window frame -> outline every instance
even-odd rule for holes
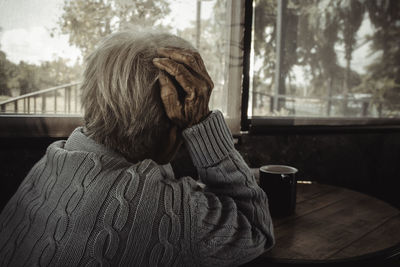
[[[371,118],[367,117],[363,118],[343,117],[298,117],[290,116],[284,117],[262,116],[254,116],[250,117],[248,113],[250,86],[250,61],[252,37],[252,33],[254,18],[254,11],[253,0],[247,0],[245,7],[245,21],[244,57],[243,80],[242,94],[241,127],[242,132],[258,134],[285,133],[293,132],[306,133],[312,132],[313,133],[358,132],[392,131],[396,132],[400,130],[400,118]],[[278,8],[281,8],[287,0],[276,0],[278,4]],[[278,31],[282,31],[282,24],[278,22]],[[278,72],[277,77],[281,76]]]

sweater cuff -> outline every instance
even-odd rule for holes
[[[186,146],[191,156],[193,163],[196,167],[205,167],[213,165],[219,162],[227,156],[234,149],[234,145],[231,133],[225,122],[223,115],[220,110],[215,110],[202,122],[184,130],[183,132],[183,136],[185,140]]]

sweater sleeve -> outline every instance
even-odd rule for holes
[[[274,243],[273,226],[268,207],[268,202],[266,194],[257,184],[249,168],[234,146],[231,134],[220,111],[213,111],[207,119],[183,132],[184,139],[194,164],[198,170],[200,180],[207,186],[202,190],[192,192],[190,204],[193,215],[192,229],[193,233],[192,246],[199,262],[205,266],[235,266],[250,261],[272,247]]]

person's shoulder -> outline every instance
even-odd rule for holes
[[[123,167],[125,174],[126,174],[130,176],[135,177],[138,179],[144,179],[156,181],[160,181],[164,179],[164,173],[163,173],[161,165],[157,164],[154,160],[148,159],[146,159],[134,164],[126,162],[127,163],[129,163]]]
[[[150,172],[154,172],[159,171],[160,166],[154,161],[151,159],[146,159],[144,160],[139,162],[133,165],[132,165],[131,169],[133,168],[137,173],[142,174],[146,174]]]

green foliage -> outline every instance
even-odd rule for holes
[[[307,90],[309,96],[330,97],[342,95],[346,98],[349,93],[370,93],[376,101],[384,101],[389,106],[398,106],[400,99],[400,91],[398,87],[400,80],[400,1],[394,0],[289,0],[284,18],[285,36],[284,60],[282,72],[290,81],[294,74],[294,66],[302,67],[309,83]],[[274,85],[276,18],[277,8],[275,0],[255,0],[254,50],[256,59],[264,61],[261,67],[255,70],[254,77],[254,89],[262,83],[265,92],[270,92]],[[371,55],[375,56],[376,60],[366,67],[368,73],[362,76],[354,70],[351,65],[354,51],[360,43],[357,34],[365,18],[369,18],[373,28],[373,33],[365,40],[370,46]],[[338,47],[344,47],[345,68],[339,65],[338,56]],[[265,84],[265,80],[273,81],[269,84]]]
[[[70,1],[66,0],[64,3],[64,12],[59,21],[60,32],[69,34],[69,43],[81,49],[83,55],[85,56],[91,51],[101,38],[128,25],[153,25],[170,12],[169,5],[165,0],[137,0],[133,1],[123,0],[114,1],[110,0],[74,0]],[[0,50],[0,95],[11,95],[11,89],[15,88],[20,90],[21,95],[31,92],[79,80],[82,72],[82,68],[78,63],[71,67],[67,65],[67,60],[60,58],[49,61],[43,62],[39,65],[35,65],[22,62],[15,64],[7,60],[5,53]],[[57,30],[53,28],[51,35],[55,34]]]
[[[277,5],[275,0],[255,0],[254,19],[254,49],[256,57],[262,58],[262,62],[263,68],[255,71],[253,83],[254,88],[256,88],[261,84],[263,80],[268,79],[272,81],[268,86],[267,91],[271,91],[274,85],[276,58],[275,49],[276,51],[276,19]]]
[[[369,38],[372,42],[372,53],[381,53],[381,57],[380,60],[369,66],[368,69],[371,74],[371,79],[378,79],[383,77],[387,77],[396,81],[396,83],[400,83],[400,5],[400,1],[392,1],[385,0],[381,1],[368,1],[367,4],[368,13],[369,17],[376,29],[374,33]]]
[[[201,35],[199,47],[197,48],[201,53],[207,68],[211,75],[216,88],[218,84],[223,84],[224,80],[224,69],[223,67],[225,63],[226,43],[226,0],[219,0],[215,2],[213,16],[208,20],[201,20],[200,24],[201,26]],[[183,30],[178,30],[177,35],[187,40],[195,46],[197,32],[195,19]]]
[[[10,95],[10,91],[8,86],[7,83],[8,76],[7,73],[8,63],[6,59],[6,54],[2,51],[0,49],[0,95]]]
[[[79,48],[85,56],[92,51],[100,39],[114,32],[130,25],[153,26],[162,18],[170,12],[169,3],[164,0],[136,0],[132,1],[128,0],[65,0],[63,8],[64,12],[58,23],[62,34],[69,34],[69,43]]]
[[[288,93],[302,96],[304,88],[300,84],[290,85],[296,67],[302,68],[308,82],[307,95],[313,97],[325,97],[346,96],[353,93],[364,93],[372,95],[374,103],[383,103],[391,108],[400,109],[400,0],[289,0],[285,14],[284,57],[282,72],[289,80]],[[52,34],[58,32],[69,35],[69,43],[79,48],[84,56],[91,52],[100,39],[109,34],[130,25],[152,26],[169,28],[165,25],[160,25],[161,19],[170,13],[169,1],[163,0],[65,0],[62,15],[58,23],[59,29],[53,29]],[[79,64],[69,68],[66,61],[60,58],[37,66],[22,62],[15,64],[7,60],[5,52],[0,51],[0,95],[10,95],[10,88],[21,88],[21,94],[79,80],[82,68]],[[253,42],[256,61],[253,78],[253,87],[257,91],[259,87],[266,93],[271,93],[274,86],[276,58],[276,32],[277,0],[255,0],[254,29]],[[199,47],[216,85],[224,83],[224,73],[226,38],[226,1],[218,0],[215,4],[212,19],[202,22],[202,36]],[[369,44],[371,54],[375,59],[366,69],[368,74],[358,74],[352,65],[353,54],[357,47],[361,45],[357,34],[364,19],[369,19],[373,27],[372,34],[361,42]],[[179,35],[195,43],[196,27],[194,18]],[[344,67],[339,64],[338,47],[343,49]]]
[[[18,64],[15,64],[7,60],[5,53],[0,51],[0,95],[4,95],[11,96],[11,89],[19,89],[21,95],[35,91],[73,82],[80,79],[81,67],[77,64],[71,67],[67,65],[67,60],[60,58],[50,61],[43,62],[39,65],[29,64],[22,61]]]
[[[83,71],[82,67],[79,63],[75,63],[72,67],[67,65],[68,61],[62,58],[57,58],[56,60],[43,62],[37,70],[38,78],[38,88],[43,89],[63,84],[65,84],[80,80],[82,71]]]

